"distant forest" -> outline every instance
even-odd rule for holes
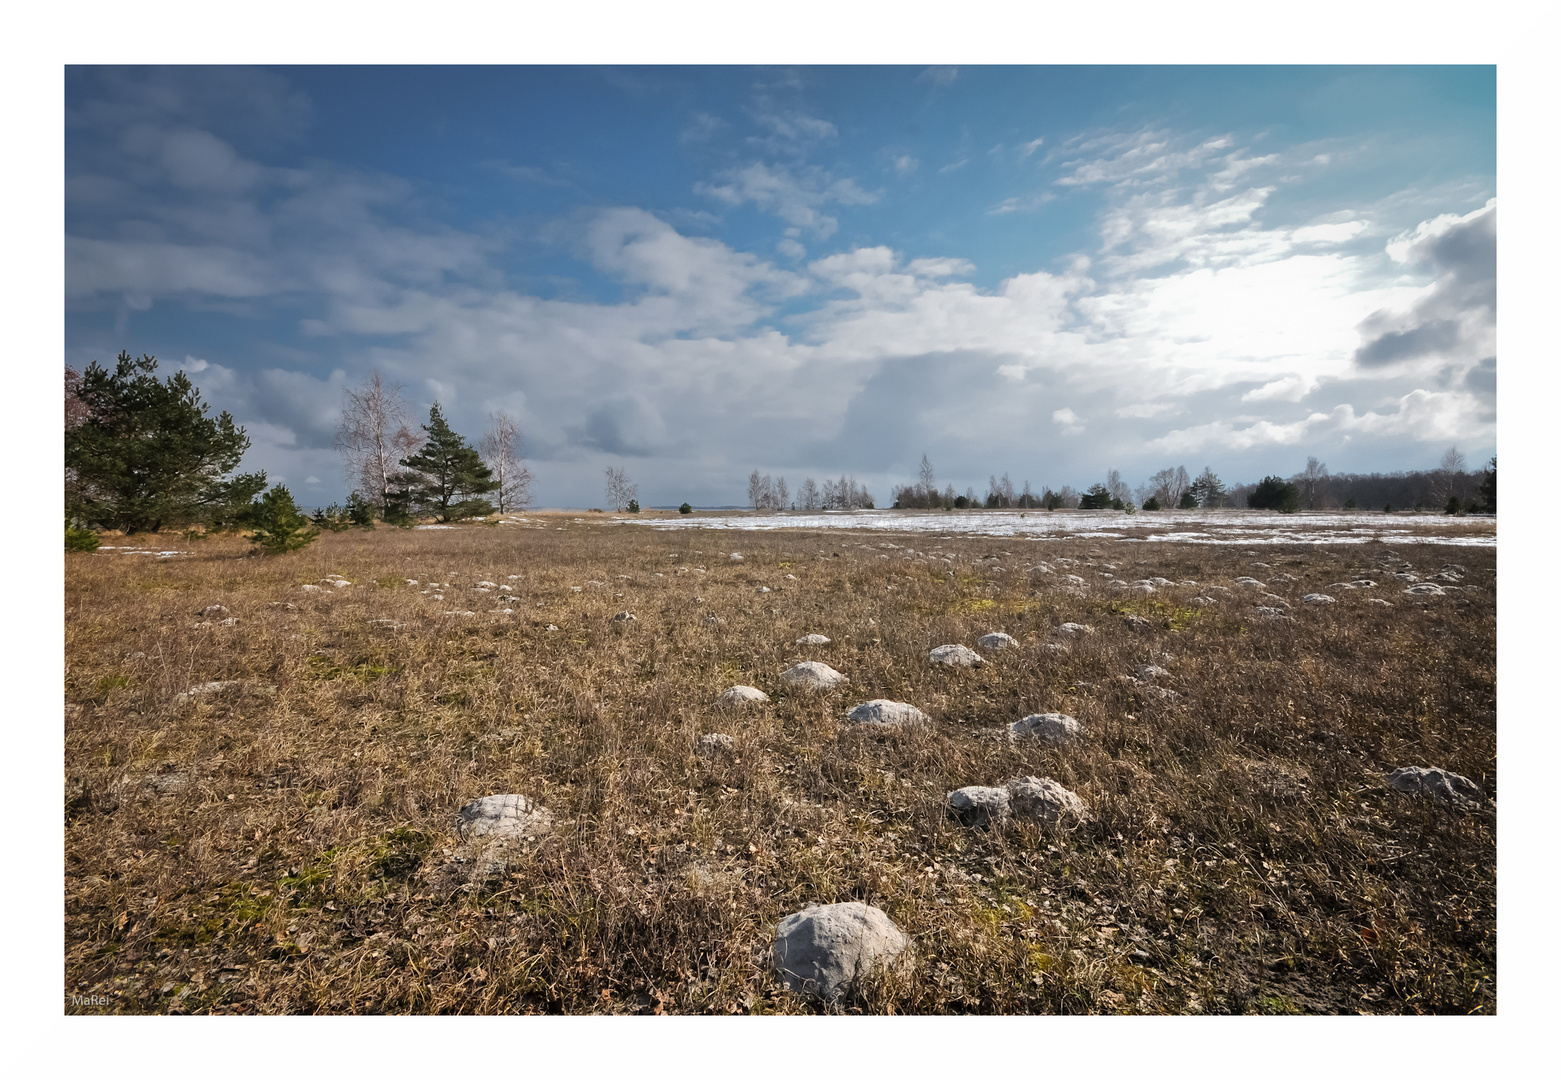
[[[1081,491],[1070,485],[1033,487],[1028,478],[1017,488],[1008,474],[990,476],[983,494],[970,487],[959,493],[951,483],[939,488],[934,466],[924,453],[916,481],[892,488],[892,507],[902,509],[1078,509],[1157,510],[1211,508],[1252,508],[1286,510],[1424,510],[1452,513],[1495,513],[1495,457],[1478,470],[1470,470],[1463,454],[1451,447],[1433,469],[1384,473],[1330,473],[1326,464],[1310,456],[1305,467],[1290,477],[1269,476],[1256,481],[1228,485],[1207,466],[1195,477],[1183,465],[1163,469],[1134,489],[1124,482],[1118,469],[1109,470],[1105,478]],[[873,508],[874,497],[850,475],[820,486],[809,476],[792,496],[784,477],[773,478],[754,469],[748,480],[748,506],[758,510],[800,510]]]

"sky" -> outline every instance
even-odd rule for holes
[[[884,503],[928,455],[940,483],[985,494],[989,476],[1080,490],[1118,468],[1131,486],[1166,466],[1211,467],[1229,483],[1296,473],[1315,455],[1337,473],[1429,468],[1453,445],[1476,467],[1496,451],[1496,67],[1268,67],[885,66],[64,68],[65,363],[110,363],[121,349],[188,372],[215,409],[229,409],[253,440],[243,467],[264,469],[308,506],[345,499],[347,488],[334,440],[343,390],[380,371],[422,421],[437,400],[456,430],[476,442],[496,409],[517,418],[539,506],[601,506],[604,467],[625,467],[646,505],[742,503],[751,469],[799,481],[853,474]]]

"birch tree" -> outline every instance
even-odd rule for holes
[[[413,428],[400,384],[387,384],[376,370],[356,389],[346,386],[343,391],[342,415],[334,445],[341,452],[348,486],[376,505],[382,517],[386,516],[394,493],[402,486],[402,460],[417,454],[424,441]]]
[[[534,478],[520,456],[521,438],[515,421],[505,411],[490,413],[490,426],[477,447],[481,456],[499,486],[494,493],[500,514],[524,509],[531,503],[531,488]]]

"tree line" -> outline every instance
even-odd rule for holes
[[[345,507],[334,504],[305,518],[286,485],[269,485],[265,472],[234,473],[251,440],[226,410],[214,416],[183,370],[160,380],[152,355],[134,358],[122,350],[112,370],[93,361],[83,372],[65,368],[65,500],[67,549],[92,550],[99,545],[94,528],[156,533],[167,527],[199,526],[185,532],[191,538],[222,531],[245,532],[261,551],[278,552],[299,549],[328,529],[373,528],[376,521],[408,526],[419,514],[443,521],[522,509],[530,503],[533,476],[520,457],[520,436],[514,420],[502,412],[491,413],[489,428],[475,448],[450,427],[438,402],[432,404],[427,422],[414,429],[399,385],[387,384],[376,371],[358,388],[346,388],[336,440],[351,491]]]
[[[1435,469],[1385,474],[1330,474],[1326,464],[1310,456],[1304,468],[1289,477],[1267,476],[1256,482],[1227,485],[1208,465],[1194,477],[1183,464],[1162,469],[1132,490],[1118,469],[1109,469],[1105,478],[1080,491],[1066,483],[1056,490],[1046,484],[1038,492],[1027,478],[1018,489],[1008,474],[990,476],[983,496],[970,486],[960,494],[951,483],[940,488],[929,456],[923,453],[916,481],[891,488],[895,509],[1109,509],[1133,511],[1246,508],[1293,512],[1299,510],[1429,510],[1454,514],[1496,512],[1496,460],[1493,456],[1480,471],[1469,471],[1463,453],[1451,447]],[[755,510],[800,510],[872,508],[872,497],[851,478],[843,477],[837,485],[827,482],[821,493],[810,477],[792,498],[783,477],[774,480],[755,469],[748,478],[748,504]]]

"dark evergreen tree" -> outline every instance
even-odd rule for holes
[[[83,374],[75,395],[84,406],[84,419],[65,434],[65,463],[74,480],[69,511],[83,520],[128,532],[157,531],[165,524],[201,519],[233,498],[234,485],[264,488],[264,474],[251,474],[224,482],[250,444],[246,434],[225,410],[213,419],[195,387],[182,371],[164,381],[155,377],[156,359],[144,354],[138,361],[122,351],[112,372],[93,362]]]
[[[1152,495],[1143,502],[1142,509],[1146,511],[1157,511],[1162,508],[1157,497]]]
[[[265,493],[255,505],[250,515],[251,529],[250,538],[257,548],[271,554],[279,554],[299,549],[314,541],[320,534],[298,510],[288,489],[279,484]]]
[[[680,514],[691,514],[693,510],[692,506],[686,501],[679,507]]]
[[[349,496],[345,511],[348,518],[352,524],[362,528],[372,530],[375,526],[376,505],[367,500],[361,493],[354,491]]]
[[[1093,484],[1080,498],[1079,505],[1080,510],[1107,509],[1112,508],[1113,498],[1108,488],[1102,483]]]
[[[1495,514],[1497,493],[1496,488],[1497,457],[1493,456],[1483,472],[1483,478],[1479,488],[1481,503],[1481,508],[1484,513]]]
[[[1196,495],[1189,488],[1181,497],[1177,505],[1177,509],[1185,510],[1198,508],[1198,501]]]
[[[427,434],[427,442],[416,455],[402,459],[401,464],[411,473],[406,493],[411,509],[434,513],[438,521],[444,522],[457,518],[482,515],[492,512],[493,507],[479,496],[498,489],[499,483],[492,479],[492,472],[481,460],[479,453],[450,428],[437,401],[431,408],[429,423],[421,426]],[[387,521],[392,516],[387,509]]]
[[[1300,494],[1298,487],[1277,476],[1265,476],[1248,496],[1247,501],[1249,508],[1280,511],[1286,513],[1293,513],[1299,508]]]

